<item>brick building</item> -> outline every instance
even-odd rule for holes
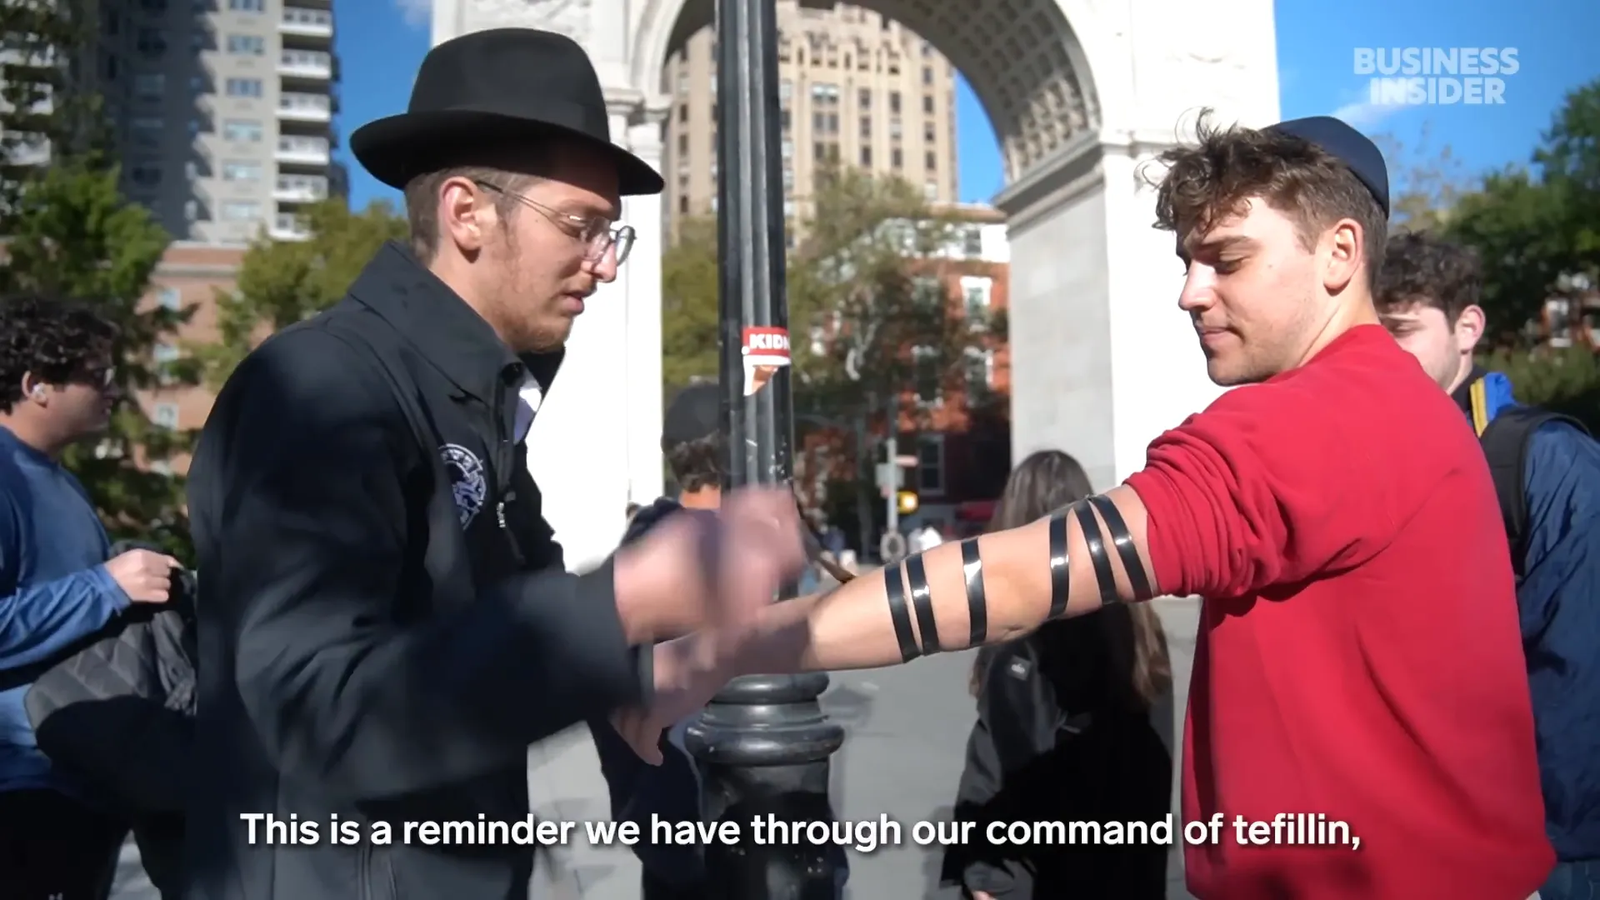
[[[243,246],[180,241],[169,246],[152,278],[146,303],[178,309],[194,306],[194,313],[178,334],[153,348],[154,362],[174,361],[190,354],[194,345],[214,342],[218,338],[216,296],[234,290],[238,271],[247,248]],[[206,384],[195,386],[161,386],[137,392],[135,398],[153,424],[174,429],[197,429],[203,426],[215,396]],[[152,463],[157,468],[169,468],[181,472],[186,468],[186,458]]]
[[[1010,351],[1003,325],[992,334],[983,334],[968,347],[958,371],[909,384],[899,397],[898,449],[900,456],[915,456],[917,465],[904,471],[904,486],[917,492],[921,508],[901,518],[902,531],[931,522],[949,535],[970,533],[984,527],[1010,470]],[[953,316],[974,320],[996,315],[1003,324],[1009,289],[1009,250],[1002,213],[987,206],[943,206],[940,212],[953,213],[960,221],[951,245],[931,257],[907,260],[919,278],[937,283]],[[801,417],[803,435],[796,458],[796,485],[809,504],[827,509],[855,544],[859,544],[861,512],[871,513],[873,535],[882,531],[886,499],[873,487],[868,510],[860,510],[855,448],[859,436],[837,427],[812,427]],[[874,463],[883,461],[884,412],[862,423]],[[915,358],[916,348],[903,348]]]

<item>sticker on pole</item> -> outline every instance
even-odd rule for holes
[[[786,328],[763,326],[743,328],[743,348],[744,396],[754,395],[767,384],[780,368],[791,365],[789,336]]]

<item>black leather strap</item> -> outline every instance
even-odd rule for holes
[[[898,565],[886,565],[883,570],[887,600],[903,662],[908,662],[920,656],[911,622],[910,614],[905,601],[905,591],[904,580]]]
[[[987,633],[986,600],[978,538],[976,537],[961,542],[963,572],[967,600],[969,608],[969,646],[974,647],[983,645]]]
[[[1078,520],[1096,577],[1102,604],[1116,603],[1118,599],[1114,573],[1098,522],[1088,501],[1084,500],[1074,504],[1072,508]]]
[[[1149,600],[1155,595],[1130,531],[1114,503],[1104,496],[1098,495],[1088,499],[1091,504],[1105,522],[1113,544],[1129,580],[1134,601]]]
[[[1051,603],[1049,619],[1054,620],[1062,617],[1066,613],[1069,599],[1070,577],[1067,552],[1067,529],[1066,510],[1052,515],[1048,526],[1051,579]]]
[[[931,600],[931,595],[921,554],[916,554],[906,558],[906,571],[909,593],[916,613],[923,654],[933,654],[941,651]]]

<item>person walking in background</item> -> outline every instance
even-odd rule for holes
[[[36,295],[15,295],[0,300],[0,894],[10,900],[96,900],[107,887],[126,825],[97,807],[80,781],[55,767],[39,749],[23,701],[32,681],[83,642],[114,623],[130,605],[166,603],[178,561],[162,553],[136,548],[110,559],[110,541],[82,485],[59,462],[65,448],[103,432],[119,396],[113,365],[114,326],[86,308]]]
[[[1426,373],[1454,400],[1481,440],[1494,479],[1517,581],[1517,602],[1532,698],[1547,832],[1559,861],[1539,893],[1543,900],[1589,900],[1600,895],[1600,641],[1600,446],[1577,421],[1516,403],[1508,378],[1474,364],[1474,352],[1485,331],[1486,318],[1478,303],[1483,278],[1475,251],[1422,233],[1411,233],[1391,238],[1376,300],[1379,314],[1400,345],[1418,359]]]
[[[1151,721],[1151,707],[1171,689],[1170,665],[1160,621],[1147,604],[1109,606],[1089,616],[1048,622],[1029,635],[1009,643],[983,647],[976,656],[972,681],[979,705],[957,794],[954,819],[980,823],[974,834],[985,834],[988,823],[1027,821],[1157,822],[1170,812],[1171,755]],[[1052,900],[1064,897],[1103,897],[1121,900],[1161,900],[1166,894],[1167,847],[1156,845],[1108,846],[995,846],[981,839],[945,849],[942,883],[961,886],[974,900]],[[1042,451],[1025,458],[1011,473],[988,529],[993,532],[1024,526],[1093,494],[1081,465],[1062,451]]]

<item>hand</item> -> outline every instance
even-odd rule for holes
[[[631,643],[646,643],[708,627],[733,640],[751,622],[758,611],[772,602],[780,585],[799,575],[806,563],[801,523],[790,492],[771,488],[748,488],[726,494],[718,512],[690,511],[676,515],[634,545],[616,554],[614,580],[619,607]]]
[[[620,710],[610,717],[611,725],[644,762],[660,766],[662,759],[659,743],[662,731],[704,706],[735,675],[730,659],[717,653],[716,646],[710,635],[701,633],[658,645],[654,648],[654,702],[649,709]]]
[[[970,897],[974,900],[994,900],[993,896],[987,892],[983,891],[970,891]]]
[[[171,556],[144,549],[136,549],[127,551],[105,563],[107,572],[133,603],[167,603],[170,598],[173,570],[181,568],[181,563]]]

